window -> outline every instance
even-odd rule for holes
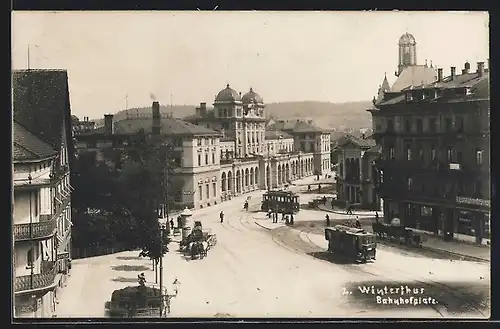
[[[206,184],[206,198],[209,199],[210,197],[210,191],[209,184]]]
[[[200,184],[199,189],[199,200],[203,200],[203,194],[202,187]]]
[[[453,149],[449,147],[447,149],[447,158],[448,162],[453,162],[454,158],[453,160]]]
[[[212,185],[213,191],[214,198],[217,194],[217,189],[216,184],[214,181]]]
[[[201,166],[201,154],[198,154],[198,161],[197,165],[200,166]]]
[[[307,151],[305,150],[306,146],[305,148],[305,142],[300,142],[300,146],[302,151]]]
[[[28,251],[27,254],[27,267],[29,268],[34,265],[34,250],[32,246]]]
[[[456,117],[456,126],[457,132],[461,132],[460,133],[464,132],[465,125],[464,118],[462,117]]]
[[[412,179],[413,178],[409,177],[407,179],[407,185],[408,191],[411,191],[412,189]]]
[[[445,131],[448,132],[452,131],[452,119],[450,118],[445,118]]]
[[[481,165],[483,164],[483,151],[479,149],[476,149],[476,164]]]
[[[209,156],[207,152],[205,155],[205,164],[208,165],[209,165]]]
[[[429,121],[429,131],[432,132],[437,132],[437,122],[436,118],[430,118]]]
[[[405,131],[407,132],[411,132],[411,121],[409,120],[405,120]]]
[[[417,119],[416,123],[417,129],[417,133],[423,133],[423,120],[421,119]]]
[[[436,151],[435,146],[432,146],[431,149],[431,161],[435,161],[436,159]]]
[[[411,147],[408,143],[408,145],[406,145],[406,157],[407,161],[411,161],[412,159],[412,152]]]
[[[389,150],[389,156],[391,160],[395,159],[395,151],[394,147],[391,147]]]
[[[216,162],[215,157],[215,153],[212,153],[212,164],[215,164]]]
[[[394,132],[394,121],[391,119],[390,118],[387,122],[387,131],[390,132]]]

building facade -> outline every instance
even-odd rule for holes
[[[484,67],[484,62],[478,62],[476,72],[470,71],[470,64],[466,62],[461,74],[457,74],[455,67],[451,67],[449,76],[444,78],[442,69],[438,69],[437,81],[396,92],[385,92],[382,100],[371,110],[376,140],[382,149],[377,165],[380,171],[379,193],[384,201],[384,217],[386,221],[398,216],[404,225],[440,234],[450,240],[456,235],[474,240],[479,243],[485,238],[489,238],[490,195],[489,152],[489,113],[490,109],[489,94],[489,72]]]
[[[262,97],[251,90],[244,96],[227,86],[217,94],[212,109],[207,108],[206,103],[201,103],[194,114],[183,119],[173,118],[159,113],[159,104],[154,101],[151,115],[130,116],[124,120],[113,122],[113,116],[106,114],[104,127],[76,136],[76,146],[80,156],[91,152],[98,159],[105,159],[104,150],[109,148],[118,149],[125,147],[131,137],[141,130],[148,134],[153,132],[153,127],[157,126],[164,141],[175,147],[173,155],[178,166],[174,171],[177,183],[175,201],[179,207],[201,208],[210,206],[242,194],[261,189],[281,188],[290,181],[316,174],[322,174],[330,170],[330,134],[309,123],[301,121],[286,123],[282,122],[266,124],[264,103]]]
[[[69,96],[66,70],[24,70],[14,71],[13,78],[14,132],[13,155],[14,174],[13,181],[13,231],[14,248],[13,253],[14,275],[14,311],[16,317],[51,317],[57,314],[57,294],[63,286],[70,269],[71,249],[71,201],[70,166],[72,153]],[[41,98],[40,94],[51,96]]]
[[[378,175],[373,163],[378,157],[380,149],[372,138],[365,138],[364,136],[360,138],[348,135],[337,145],[338,153],[338,159],[337,190],[337,201],[341,207],[347,204],[356,204],[360,209],[380,210],[380,202],[375,190],[375,185]]]

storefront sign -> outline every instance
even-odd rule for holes
[[[69,252],[65,252],[65,253],[58,254],[57,257],[58,260],[64,259],[68,259],[69,257]]]
[[[486,200],[474,198],[462,197],[457,197],[456,200],[457,203],[468,204],[482,206],[490,207],[490,200]]]

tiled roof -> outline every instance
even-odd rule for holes
[[[161,134],[166,135],[220,135],[220,133],[210,129],[181,120],[177,118],[161,118]],[[152,118],[130,118],[114,123],[114,133],[120,134],[135,133],[144,128],[145,133],[152,133]]]
[[[70,105],[67,70],[17,70],[13,72],[13,98],[14,120],[41,139],[51,145],[55,150],[59,151],[61,146],[62,132],[62,122],[66,123],[66,137],[71,159],[72,149],[72,137]]]
[[[302,120],[297,120],[295,121],[279,121],[274,123],[270,125],[267,129],[272,130],[277,130],[297,133],[320,132],[324,132],[324,130],[318,127],[311,123],[306,122]]]
[[[358,138],[354,136],[350,135],[347,135],[345,139],[340,143],[337,145],[340,147],[349,143],[351,143],[361,148],[368,149],[372,148],[372,147],[376,146],[376,144],[375,140],[366,138]]]
[[[286,132],[277,130],[266,130],[265,133],[265,139],[267,140],[286,139],[292,138],[294,137]]]
[[[18,123],[14,121],[13,130],[13,134],[14,138],[13,143],[14,148],[13,150],[14,162],[21,162],[24,160],[40,160],[48,158],[57,155],[58,152],[50,145],[40,139]]]
[[[419,86],[423,84],[427,84],[432,82],[437,79],[437,74],[435,70],[425,65],[407,66],[401,73],[392,86],[390,90],[394,92],[398,92],[404,89],[408,88],[412,86]]]

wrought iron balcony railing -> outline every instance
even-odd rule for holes
[[[16,293],[33,291],[43,289],[49,287],[54,284],[54,281],[57,274],[57,269],[56,262],[48,261],[42,261],[40,273],[37,274],[20,276],[15,278],[14,288]]]
[[[62,199],[62,204],[56,207],[54,213],[49,215],[40,215],[38,222],[18,224],[14,224],[13,231],[15,241],[40,240],[49,238],[55,234],[57,227],[57,220],[64,210],[68,205],[70,201],[70,196]]]

